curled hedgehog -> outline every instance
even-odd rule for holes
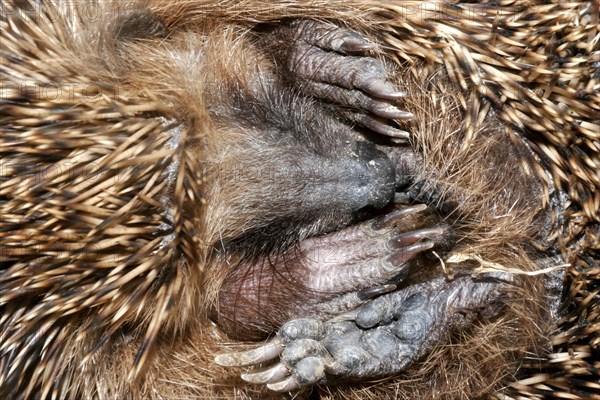
[[[84,3],[11,1],[1,4],[0,121],[2,125],[0,179],[0,395],[14,399],[105,398],[440,398],[598,398],[600,187],[600,59],[599,2],[546,3],[372,2],[363,0],[323,2],[98,1]]]

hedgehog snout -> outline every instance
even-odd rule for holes
[[[394,166],[388,156],[373,145],[366,142],[357,142],[354,155],[346,163],[351,190],[349,191],[348,198],[355,210],[361,210],[367,208],[372,208],[377,209],[382,208],[391,203],[393,199],[396,185],[396,175]]]

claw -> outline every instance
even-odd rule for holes
[[[409,119],[413,117],[412,113],[404,111],[393,105],[389,103],[381,101],[374,101],[370,110],[371,112],[380,117],[388,119]]]
[[[430,241],[424,241],[407,247],[403,247],[395,253],[388,257],[388,261],[395,267],[401,266],[421,252],[431,249],[434,245],[434,243]]]
[[[414,243],[422,239],[433,239],[441,236],[444,232],[444,228],[430,228],[426,229],[418,230],[404,233],[399,237],[392,240],[392,248],[398,248],[403,247]]]
[[[368,51],[375,49],[376,47],[375,43],[370,43],[361,38],[357,38],[355,39],[348,39],[339,47],[338,51],[344,54],[349,55],[362,54]]]
[[[273,391],[281,393],[282,392],[288,392],[296,390],[300,388],[300,386],[294,377],[290,377],[285,380],[277,383],[267,384],[267,388]]]
[[[400,139],[410,139],[410,133],[396,128],[386,123],[380,118],[368,115],[364,115],[363,117],[356,119],[360,124],[373,131],[393,138]]]
[[[381,79],[371,79],[360,85],[360,88],[366,92],[377,97],[388,100],[396,100],[406,96],[405,92],[397,91],[393,85]],[[412,118],[412,114],[408,113]]]
[[[287,367],[281,363],[279,363],[274,366],[264,371],[241,374],[241,378],[245,381],[249,383],[260,384],[266,384],[279,382],[290,374]]]
[[[301,26],[304,25],[303,29],[309,30],[303,35],[311,45],[315,46],[327,51],[331,51],[349,55],[360,55],[367,51],[377,48],[376,44],[369,42],[362,36],[358,33],[346,30],[330,24],[324,24],[312,21],[299,22]]]
[[[384,285],[376,287],[368,288],[362,290],[357,293],[358,298],[363,301],[369,300],[379,296],[383,294],[389,293],[396,290],[397,286],[393,284],[387,284],[389,285]]]
[[[217,355],[214,360],[216,364],[227,367],[236,367],[247,366],[262,363],[273,359],[279,356],[283,352],[284,348],[283,340],[279,338],[276,338],[260,347],[247,351],[223,354]]]
[[[423,204],[420,204],[408,207],[390,213],[384,216],[373,223],[372,228],[376,230],[380,230],[386,228],[393,227],[395,223],[409,215],[417,213],[427,209],[427,205]]]
[[[355,309],[351,310],[338,315],[334,317],[330,320],[332,323],[338,323],[346,321],[355,321],[360,311],[360,307]]]

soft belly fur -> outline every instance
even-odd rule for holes
[[[230,5],[211,2],[9,2],[1,6],[0,121],[2,125],[0,179],[0,394],[4,398],[301,398],[481,398],[498,393],[528,393],[533,380],[525,380],[543,366],[546,352],[565,353],[575,348],[589,367],[573,384],[545,376],[547,387],[575,388],[585,397],[594,389],[593,340],[597,318],[600,141],[597,3],[546,7],[547,23],[533,9],[504,6],[505,16],[486,6],[415,3],[410,6],[361,2],[243,2]],[[557,43],[545,42],[561,22],[570,27]],[[563,376],[577,376],[565,362]]]

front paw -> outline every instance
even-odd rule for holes
[[[304,20],[297,20],[285,27],[282,35],[287,39],[288,53],[285,63],[295,85],[303,92],[327,103],[335,105],[339,114],[344,118],[381,134],[396,138],[407,139],[409,134],[395,126],[392,121],[398,119],[411,119],[412,114],[399,108],[396,103],[404,96],[403,92],[397,90],[387,79],[387,72],[382,62],[376,58],[369,55],[376,48],[375,44],[368,41],[357,33],[326,23]]]

